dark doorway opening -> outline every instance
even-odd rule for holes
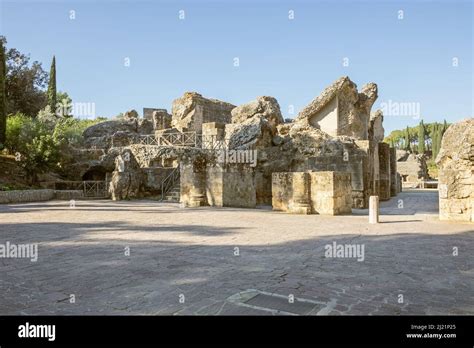
[[[100,167],[92,167],[82,176],[82,180],[87,181],[104,181],[106,177],[106,172],[104,168]]]

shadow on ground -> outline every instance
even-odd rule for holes
[[[247,289],[256,289],[285,295],[289,294],[325,303],[329,314],[474,314],[474,234],[470,232],[445,235],[433,235],[424,233],[394,234],[373,236],[338,234],[328,231],[327,235],[277,244],[253,245],[233,243],[231,238],[213,243],[213,238],[237,235],[244,232],[241,227],[221,228],[214,226],[181,224],[158,226],[141,225],[117,221],[94,224],[74,222],[66,223],[30,223],[0,224],[0,238],[14,243],[39,242],[39,259],[37,263],[16,259],[0,259],[2,274],[0,278],[0,314],[239,314],[240,312],[226,302],[227,297]],[[333,244],[358,244],[364,246],[364,261],[359,261],[355,258],[325,258],[325,246]],[[160,240],[162,232],[208,237],[206,242]],[[76,295],[77,302],[71,305],[68,300],[71,293]],[[180,293],[186,296],[185,304],[179,303]],[[398,302],[400,294],[405,298],[403,303]],[[129,247],[130,255],[123,253]],[[458,256],[452,255],[456,247]],[[147,237],[140,236],[145,231]]]

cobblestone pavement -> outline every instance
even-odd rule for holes
[[[213,208],[180,209],[177,204],[158,203],[154,201],[77,201],[75,208],[69,208],[69,202],[57,201],[0,206],[0,244],[38,243],[38,262],[27,259],[0,258],[0,315],[25,314],[249,314],[265,315],[282,314],[374,314],[474,314],[474,224],[441,222],[437,220],[437,191],[407,191],[381,205],[381,224],[368,225],[367,210],[354,210],[354,215],[333,217],[292,215],[272,211],[267,207],[259,209]],[[364,246],[363,262],[354,257],[325,258],[326,246],[334,243]]]

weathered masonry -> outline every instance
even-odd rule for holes
[[[382,142],[384,135],[382,111],[371,111],[377,96],[377,84],[369,83],[360,89],[347,77],[342,77],[327,88],[304,108],[292,122],[284,122],[277,99],[267,96],[259,97],[248,103],[238,106],[189,92],[174,101],[171,114],[164,109],[145,108],[143,119],[134,111],[127,112],[122,121],[107,121],[89,128],[83,133],[90,147],[75,165],[76,172],[85,173],[92,165],[108,173],[112,199],[149,196],[158,196],[162,199],[179,200],[185,207],[208,206],[221,206],[254,208],[258,205],[272,205],[275,210],[306,214],[350,214],[352,208],[367,208],[370,195],[379,195],[381,200],[386,200],[398,193],[400,187],[394,150]]]
[[[439,168],[439,214],[440,220],[446,220],[470,222],[474,222],[474,119],[470,118],[454,124],[449,127],[443,136],[441,148],[436,160]]]

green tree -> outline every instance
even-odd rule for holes
[[[410,151],[410,136],[409,127],[407,126],[405,131],[404,140],[405,150]]]
[[[6,62],[5,51],[4,46],[2,41],[0,39],[0,150],[3,148],[6,140],[6,125],[7,111],[6,106],[7,108],[6,101]]]
[[[449,126],[447,122],[445,121],[447,120],[444,120],[443,125],[443,130],[442,132],[443,136],[446,130],[447,130]]]
[[[51,112],[55,114],[56,113],[57,101],[56,80],[56,67],[55,56],[53,56],[49,77],[48,91],[47,92],[48,104],[50,107]]]
[[[31,185],[37,183],[38,174],[57,169],[60,156],[60,145],[51,128],[36,118],[32,118],[23,114],[15,114],[7,118],[7,148],[9,152],[19,156],[19,164],[24,170]]]
[[[443,132],[443,127],[440,123],[436,123],[433,125],[432,132],[432,159],[436,159],[440,149]]]
[[[42,68],[41,63],[35,61],[30,64],[30,58],[26,55],[21,53],[14,48],[6,49],[7,39],[0,35],[0,40],[3,44],[6,57],[6,71],[5,75],[7,115],[14,114],[19,112],[32,117],[36,117],[37,113],[46,105],[46,94],[44,90],[46,86],[48,75]]]
[[[443,124],[441,124],[436,122],[432,123],[423,123],[425,135],[425,151],[430,150],[436,152],[436,147],[439,151],[442,136],[446,130],[450,126],[445,120]],[[413,127],[406,127],[405,129],[397,130],[393,130],[388,136],[384,138],[384,141],[389,144],[392,144],[392,140],[395,145],[398,149],[404,148],[403,149],[407,148],[407,142],[411,143],[415,140],[421,138],[420,133],[420,126],[418,125]],[[442,129],[441,136],[437,133],[440,126]],[[408,140],[407,137],[407,132],[408,134]]]
[[[6,140],[5,145],[10,154],[14,154],[17,152],[21,153],[24,149],[24,145],[29,141],[35,136],[35,132],[33,130],[33,125],[34,119],[18,112],[17,114],[11,115],[7,119],[6,136]]]
[[[57,104],[56,113],[61,117],[68,118],[72,117],[72,100],[66,92],[63,92],[59,91],[58,90],[56,100],[57,98]]]
[[[425,150],[425,127],[423,121],[424,120],[421,120],[419,125],[418,136],[418,151],[420,154],[424,154]]]

